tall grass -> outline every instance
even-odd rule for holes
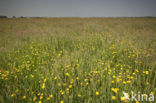
[[[155,53],[156,47],[155,31],[156,24],[155,19],[141,18],[119,18],[115,19],[111,18],[104,19],[100,18],[90,18],[86,19],[70,18],[61,18],[59,19],[56,18],[52,19],[12,19],[0,20],[3,23],[0,36],[4,39],[1,39],[0,58],[0,102],[3,103],[72,103],[107,103],[132,102],[123,99],[123,90],[127,93],[131,93],[131,91],[138,93],[154,94],[156,90],[156,78],[155,74],[156,62],[155,63],[156,57]]]

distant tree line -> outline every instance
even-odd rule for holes
[[[156,16],[142,16],[142,17],[109,17],[109,18],[155,18]],[[13,16],[11,18],[47,18],[47,17],[24,17],[24,16],[16,17],[16,16]],[[2,16],[0,15],[0,18],[8,18],[7,16]],[[100,18],[107,18],[107,17],[100,17]],[[95,18],[99,18],[99,17],[95,17]],[[91,18],[94,18],[94,17],[91,17]],[[10,17],[9,18],[10,18]],[[59,17],[58,18],[59,18]]]
[[[6,16],[0,16],[0,18],[9,18]]]

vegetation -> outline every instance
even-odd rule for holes
[[[0,16],[0,18],[7,18],[7,16]]]
[[[132,90],[135,93],[150,94],[154,94],[156,90],[156,41],[156,18],[45,18],[30,18],[26,19],[15,18],[13,19],[0,19],[0,103],[107,103],[132,102],[123,98],[123,91],[129,94]]]

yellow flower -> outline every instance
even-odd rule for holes
[[[73,84],[73,78],[70,83]]]
[[[124,97],[119,98],[122,100],[120,101],[124,101],[128,100]]]
[[[134,77],[132,76],[129,78],[134,79]]]
[[[60,92],[62,96],[64,94],[65,93],[61,90]]]
[[[64,103],[63,99],[62,101],[61,99],[60,103]]]
[[[16,94],[11,94],[11,97],[14,97],[15,95]]]
[[[25,96],[21,97],[24,99],[27,97]]]
[[[66,86],[66,83],[65,83],[62,85]]]
[[[111,82],[114,83],[114,81]]]
[[[43,90],[45,87],[45,83],[43,83],[42,88]]]
[[[35,76],[31,74],[32,79],[33,77]]]
[[[139,72],[138,68],[137,70],[136,68],[136,72]]]
[[[85,84],[88,85],[88,82]]]
[[[117,98],[114,96],[112,96],[112,100],[115,100]]]
[[[44,81],[45,83],[47,79],[45,77]]]
[[[69,88],[66,88],[66,91],[69,91]]]
[[[123,97],[119,98],[122,100],[120,101],[127,102],[128,102],[127,98]],[[125,93],[126,97],[129,97],[129,94],[127,93]]]
[[[49,96],[48,98],[47,96],[47,100],[50,100]]]
[[[99,95],[99,92],[97,90],[96,95]]]
[[[37,98],[36,95],[33,99],[34,102]]]
[[[120,82],[120,79],[118,78],[115,80],[118,82]]]
[[[150,73],[147,71],[145,71],[145,74],[148,75]]]
[[[51,94],[48,96],[51,98],[54,96]]]
[[[57,78],[58,77],[54,77],[55,81]]]
[[[89,80],[88,79],[84,79],[85,82]]]
[[[30,61],[27,61],[27,63],[30,63]]]
[[[112,88],[112,91],[116,93],[120,90],[117,88]]]
[[[130,81],[129,79],[127,82],[128,84],[132,82]]]
[[[126,81],[123,81],[123,84],[126,84]]]
[[[76,77],[77,81],[79,78],[80,77]]]
[[[150,94],[154,95],[156,93],[152,92]]]
[[[114,74],[113,78],[117,78],[116,77]]]
[[[69,75],[70,77],[69,73],[64,74],[68,77]]]
[[[39,96],[40,94],[41,93],[36,94]]]
[[[81,97],[81,94],[78,94],[78,97]]]
[[[42,103],[42,101],[40,101],[37,103]]]
[[[69,85],[69,88],[72,88],[72,85]]]
[[[43,98],[42,94],[40,97],[40,100],[44,99]]]
[[[139,101],[136,101],[136,103],[139,103]]]

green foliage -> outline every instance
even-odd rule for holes
[[[22,19],[0,20],[0,22],[4,22],[4,25],[0,25],[5,29],[1,30],[7,35],[0,34],[1,37],[5,38],[4,40],[0,40],[0,91],[0,102],[3,103],[61,103],[108,103],[112,102],[117,103],[127,101],[120,99],[123,96],[122,91],[129,93],[132,91],[136,93],[140,92],[148,94],[155,93],[156,89],[156,78],[155,74],[156,62],[155,64],[156,57],[155,53],[156,47],[155,37],[151,37],[152,33],[156,33],[155,29],[150,27],[149,23],[154,26],[156,26],[156,24],[152,22],[156,19],[150,18],[151,19],[143,18],[120,18],[116,19],[106,18],[108,19],[96,18],[81,19],[71,18],[72,19],[64,18],[44,19]],[[7,28],[12,28],[12,30],[4,30]],[[16,35],[9,35],[9,33],[14,34]],[[140,30],[147,31],[145,33]],[[19,34],[23,32],[23,36]],[[137,24],[136,29],[134,24]],[[13,24],[16,28],[12,27]]]

